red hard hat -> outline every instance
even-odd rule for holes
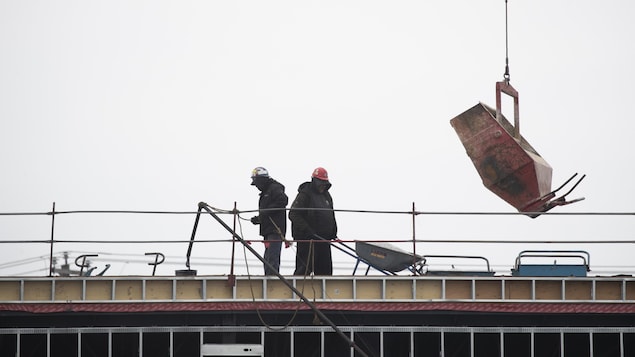
[[[311,177],[319,179],[319,180],[328,181],[328,173],[324,168],[320,167],[317,167],[313,172]]]

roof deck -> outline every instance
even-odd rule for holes
[[[284,278],[308,298],[318,302],[457,302],[520,302],[635,303],[635,277],[523,277],[501,276],[484,277],[450,276],[345,276],[310,277],[290,276]],[[0,278],[0,302],[8,303],[155,302],[290,302],[298,300],[298,296],[277,277],[250,276],[236,276],[234,282],[226,276],[195,276],[191,277],[167,276],[132,276],[104,277],[19,277]]]

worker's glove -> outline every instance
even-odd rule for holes
[[[263,243],[265,247],[265,249],[268,249],[269,248],[271,243],[268,241],[264,240]]]
[[[259,216],[254,216],[249,220],[255,225],[261,224],[260,223]]]
[[[285,239],[284,241],[285,247],[286,248],[288,248],[292,246],[293,242]]]

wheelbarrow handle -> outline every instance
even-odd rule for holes
[[[334,242],[339,243],[339,246],[335,244],[329,239],[322,237],[318,234],[314,234],[315,237],[321,240],[331,242],[330,244],[335,248],[344,253],[357,260],[356,268],[360,261],[366,264],[370,267],[372,267],[386,275],[395,275],[388,272],[380,268],[374,266],[369,262],[362,258],[357,255],[355,250],[340,240],[337,240]]]

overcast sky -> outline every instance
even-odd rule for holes
[[[517,212],[511,206],[486,189],[448,121],[479,102],[495,106],[495,82],[502,80],[505,66],[505,2],[501,0],[411,1],[36,1],[0,0],[0,213],[51,211],[54,201],[57,211],[98,210],[195,211],[200,200],[220,209],[256,210],[259,191],[249,185],[251,168],[264,165],[286,188],[291,202],[316,165],[329,170],[336,209],[406,211],[443,212]],[[509,56],[511,83],[520,93],[521,133],[552,167],[554,189],[577,171],[588,176],[568,198],[586,197],[582,202],[552,210],[557,213],[588,212],[594,213],[635,212],[635,165],[633,100],[635,96],[635,3],[630,0],[532,0],[509,0]],[[551,215],[534,218],[511,215],[418,215],[415,224],[417,240],[634,240],[634,215]],[[195,217],[191,215],[66,214],[55,217],[56,240],[138,241],[189,240]],[[527,249],[582,249],[590,251],[592,269],[632,265],[633,245],[439,244],[421,242],[416,247],[418,254],[483,255],[502,273],[508,273],[518,252]],[[151,274],[144,252],[162,251],[169,258],[156,274],[169,275],[183,267],[187,244],[55,244],[55,254],[100,254],[94,265],[112,264],[109,274]],[[337,213],[341,240],[412,240],[412,216],[395,214],[362,214]],[[0,275],[47,275],[49,244],[0,244]],[[47,240],[51,235],[51,216],[4,216],[0,216],[0,241]],[[192,256],[199,274],[229,274],[230,243],[195,244]],[[197,240],[230,239],[229,235],[209,215],[201,218]],[[336,274],[349,274],[356,260],[336,253]],[[293,272],[294,248],[283,250],[281,273]],[[257,227],[243,220],[239,232],[247,239],[258,240]],[[247,271],[241,248],[236,253],[237,274]],[[250,258],[249,272],[262,275],[262,265]],[[505,100],[502,111],[511,119],[513,107]],[[412,252],[412,244],[399,245]],[[232,226],[232,216],[222,216]],[[253,244],[262,253],[262,244]]]

